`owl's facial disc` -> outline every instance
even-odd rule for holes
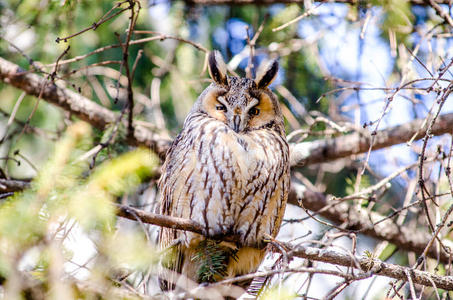
[[[236,89],[231,95],[231,89],[219,88],[221,89],[214,89],[207,94],[202,103],[203,110],[212,117],[226,124],[232,130],[237,133],[243,133],[251,130],[263,128],[274,120],[275,116],[274,105],[267,93],[256,90],[246,89],[239,91]]]

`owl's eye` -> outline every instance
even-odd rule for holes
[[[217,104],[216,106],[216,110],[222,111],[226,111],[227,110],[225,105],[221,104]]]
[[[254,116],[258,115],[260,112],[260,110],[258,108],[254,107],[253,107],[249,110],[248,114],[249,112],[249,115]]]

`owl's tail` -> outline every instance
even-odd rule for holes
[[[221,281],[221,280],[247,274],[255,271],[263,259],[266,251],[248,247],[237,248],[233,243],[221,242],[202,238],[196,241],[192,241],[188,247],[182,243],[176,243],[166,249],[162,265],[166,272],[162,273],[159,280],[161,289],[165,291],[172,290],[190,290],[195,288],[201,283],[211,283]],[[253,279],[246,280],[235,282],[233,286],[240,287],[242,291],[247,290]]]
[[[237,258],[236,254],[238,250],[234,245],[227,243],[206,239],[196,241],[192,241],[190,245],[186,246],[181,243],[175,243],[167,248],[164,252],[161,264],[164,269],[173,271],[182,275],[195,283],[211,283],[219,281],[230,276],[228,269],[232,262],[237,262]],[[174,289],[175,280],[174,276],[162,276],[160,282],[162,290],[170,290]],[[168,281],[172,282],[171,286]]]
[[[221,242],[206,239],[197,244],[194,251],[194,254],[190,258],[190,263],[196,266],[196,281],[199,283],[210,283],[219,281],[228,276],[228,266],[231,260],[237,261],[237,253],[238,249],[235,247],[230,247]]]

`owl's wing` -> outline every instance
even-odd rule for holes
[[[172,195],[171,184],[174,180],[173,176],[175,176],[174,171],[176,164],[177,166],[178,155],[180,151],[182,136],[180,133],[174,140],[171,145],[167,152],[165,161],[162,167],[161,172],[161,176],[158,183],[161,194],[160,201],[160,213],[164,215],[171,215],[172,199]]]
[[[161,266],[162,268],[158,277],[160,287],[162,291],[166,291],[175,289],[175,283],[177,280],[178,275],[176,274],[181,274],[184,255],[180,244],[176,244],[169,247],[165,248],[164,253],[162,256]],[[162,235],[162,230],[169,231],[171,230],[166,228],[161,230]]]
[[[176,279],[170,272],[181,273],[182,263],[184,256],[181,250],[181,246],[178,242],[178,233],[176,230],[162,227],[159,233],[159,243],[160,247],[165,253],[163,256],[162,266],[167,269],[161,272],[159,276],[159,282],[160,286],[163,291],[174,289],[174,283]],[[180,150],[182,136],[180,133],[172,143],[166,155],[166,160],[161,169],[161,177],[158,184],[161,193],[160,202],[160,213],[164,215],[173,215],[171,210],[173,205],[172,201],[172,189],[171,185],[174,180],[174,169],[177,164],[178,157]]]

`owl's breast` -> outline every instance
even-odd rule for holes
[[[174,152],[178,152],[173,159],[169,157],[174,173],[166,184],[172,206],[172,215],[192,219],[205,226],[207,233],[211,235],[226,234],[255,235],[258,231],[272,234],[275,223],[274,219],[278,217],[286,199],[289,182],[288,149],[286,141],[278,135],[268,131],[257,131],[244,134],[238,134],[219,121],[204,119],[198,121],[196,131],[189,123],[185,128],[184,137],[175,147]],[[273,216],[262,229],[258,228],[256,223],[261,219],[260,215],[267,215]]]
[[[263,171],[270,167],[272,162],[265,162],[266,154],[263,143],[259,139],[244,135],[238,134],[228,128],[220,131],[212,146],[215,149],[212,151],[213,159],[219,166],[227,167],[236,179],[242,181],[248,181],[253,174],[260,169]]]

